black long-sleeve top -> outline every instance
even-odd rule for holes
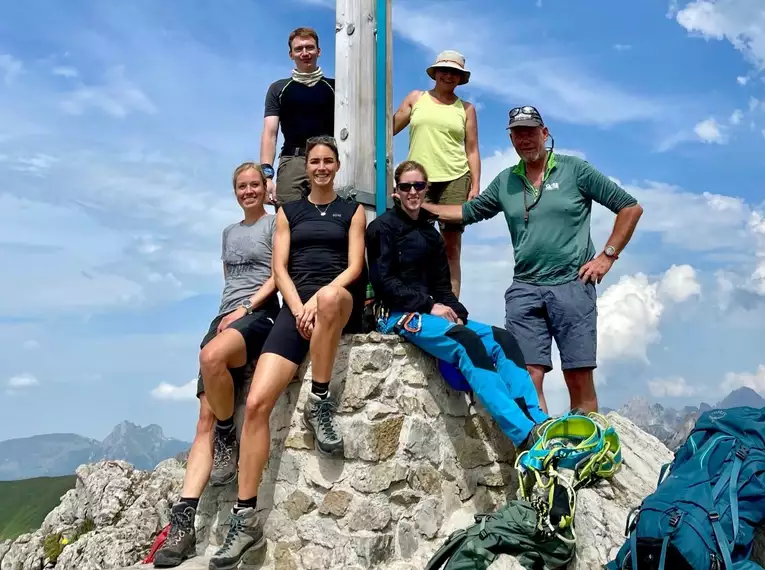
[[[373,220],[368,226],[366,232],[366,242],[371,282],[376,296],[390,311],[430,313],[435,303],[440,303],[453,309],[462,322],[467,322],[468,312],[452,292],[449,267],[443,240],[434,225],[435,217],[423,210],[416,221],[411,218],[398,205]]]

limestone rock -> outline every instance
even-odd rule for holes
[[[441,378],[432,359],[396,337],[374,334],[343,337],[330,387],[340,403],[338,419],[345,438],[345,458],[327,459],[313,450],[313,440],[299,422],[311,378],[310,362],[305,363],[277,402],[271,417],[272,448],[259,492],[258,507],[268,544],[262,551],[247,555],[242,564],[268,570],[346,569],[421,570],[453,530],[473,524],[473,514],[495,510],[516,496],[515,450],[480,404],[469,406],[465,394],[451,390]],[[76,536],[79,530],[89,529],[61,549],[56,570],[106,570],[134,565],[146,555],[156,534],[168,522],[170,506],[180,491],[184,470],[178,462],[169,459],[152,472],[138,471],[121,461],[108,461],[79,468],[77,487],[66,494],[38,531],[0,545],[0,570],[41,570],[44,563],[43,544],[49,535]],[[576,520],[579,547],[569,570],[596,569],[609,560],[621,543],[627,512],[654,489],[660,466],[673,456],[663,444],[614,412],[608,415],[622,439],[624,466],[614,479],[579,492]],[[236,484],[205,490],[197,514],[198,556],[179,567],[183,570],[207,568],[206,561],[224,540],[229,512],[236,498]],[[501,556],[492,566],[492,570],[521,567],[511,557]],[[241,400],[236,422],[241,425]]]
[[[47,515],[40,529],[34,533],[21,536],[11,544],[0,547],[0,569],[5,570],[41,570],[49,559],[45,552],[60,550],[55,559],[56,570],[98,570],[119,567],[134,563],[147,553],[157,533],[168,523],[170,506],[180,490],[184,471],[180,463],[173,458],[159,464],[153,472],[140,471],[123,461],[104,461],[78,467],[76,487],[67,492],[60,505]]]

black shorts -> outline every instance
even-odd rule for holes
[[[262,353],[273,353],[281,356],[298,365],[303,362],[309,350],[310,342],[302,337],[296,328],[296,320],[290,308],[285,302],[278,314],[272,329],[262,349]],[[353,306],[351,314],[347,323],[343,330],[343,334],[354,334],[362,332],[362,321],[364,298],[355,291],[350,291],[353,297]],[[317,290],[311,291],[297,291],[302,301],[306,302]]]
[[[279,314],[279,308],[278,303],[274,306],[254,311],[251,315],[246,315],[230,324],[228,328],[236,330],[244,337],[247,355],[247,364],[241,367],[229,369],[234,381],[235,393],[239,390],[244,383],[246,371],[250,362],[258,358]],[[217,334],[217,327],[226,314],[216,316],[211,323],[209,328],[200,345],[200,350],[206,346]],[[205,391],[201,371],[198,373],[197,398]]]

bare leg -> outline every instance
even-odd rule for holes
[[[264,353],[259,358],[247,399],[240,446],[238,493],[240,499],[248,499],[256,496],[264,467],[268,459],[270,448],[270,415],[279,397],[295,375],[298,365],[279,355],[271,353]]]
[[[207,402],[206,396],[203,392],[200,396],[200,414],[197,424],[196,433],[189,453],[181,496],[185,498],[199,498],[207,485],[212,468],[213,458],[213,449],[212,436],[215,417]]]
[[[217,420],[225,420],[232,417],[234,412],[234,383],[228,368],[237,368],[246,365],[246,348],[243,336],[236,329],[226,329],[220,333],[205,346],[200,353],[200,368],[209,405]]]
[[[353,300],[349,292],[341,287],[328,286],[321,289],[317,294],[317,311],[314,329],[311,336],[310,349],[312,373],[313,380],[318,383],[329,383],[341,334],[343,329],[347,323],[353,307]]]
[[[571,409],[578,408],[585,413],[593,412],[597,412],[598,408],[598,402],[594,382],[592,368],[577,368],[563,371],[565,381],[569,391]]]
[[[461,287],[461,250],[462,232],[444,231],[442,234],[444,241],[450,271],[452,290],[455,296],[459,298]]]
[[[546,414],[549,413],[543,391],[543,382],[546,371],[545,366],[535,365],[527,365],[527,369],[533,381],[538,397],[540,407]]]

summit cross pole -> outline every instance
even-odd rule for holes
[[[336,0],[335,131],[341,164],[336,180],[337,189],[342,194],[351,193],[364,205],[368,222],[385,211],[392,203],[389,196],[392,180],[392,56],[391,0]]]

